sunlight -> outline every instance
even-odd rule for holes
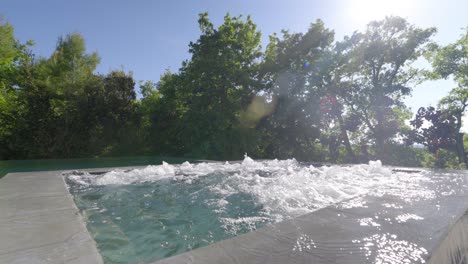
[[[462,133],[468,133],[468,115],[465,115],[463,118],[462,123],[463,125],[460,131]]]
[[[415,1],[397,0],[353,0],[348,2],[347,13],[349,17],[354,23],[359,24],[367,24],[369,21],[382,19],[386,16],[395,15],[399,16],[406,17],[410,16],[413,12],[415,7]]]

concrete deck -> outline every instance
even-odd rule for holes
[[[0,180],[0,263],[81,263],[85,264],[92,263],[103,263],[93,240],[87,230],[85,224],[68,190],[60,172],[51,172],[13,173],[8,174]]]
[[[404,263],[468,263],[468,173],[459,171],[433,171],[434,181],[426,184],[423,189],[428,193],[407,193],[400,196],[363,196],[287,221],[266,227],[256,231],[162,260],[156,263],[294,263]],[[10,173],[0,180],[0,263],[102,263],[101,257],[66,187],[61,171],[26,173]],[[95,172],[105,172],[111,168],[85,170]]]

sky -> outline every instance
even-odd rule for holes
[[[101,58],[101,63],[96,71],[104,74],[115,68],[133,72],[135,80],[151,80],[157,82],[166,69],[177,72],[183,60],[189,58],[188,47],[189,41],[196,41],[200,33],[197,22],[199,12],[208,12],[210,18],[216,26],[221,24],[224,16],[228,12],[232,15],[250,15],[262,33],[262,47],[268,44],[268,36],[283,29],[287,29],[293,32],[305,32],[310,24],[317,19],[322,19],[327,27],[336,31],[335,39],[340,40],[346,35],[350,35],[356,30],[362,31],[369,21],[383,18],[387,15],[399,15],[419,27],[436,27],[438,32],[433,39],[440,44],[452,43],[462,35],[462,28],[468,27],[468,1],[464,0],[286,0],[173,0],[169,1],[155,0],[40,0],[0,0],[0,15],[15,28],[15,36],[22,41],[33,40],[36,44],[32,49],[37,56],[48,57],[54,51],[58,37],[77,32],[85,37],[88,52],[97,51]],[[455,83],[449,80],[426,82],[414,88],[412,97],[406,99],[406,103],[415,111],[421,106],[436,105],[438,100],[447,94],[450,89],[455,87]],[[423,67],[428,67],[428,63],[419,63]]]

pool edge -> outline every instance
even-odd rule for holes
[[[86,228],[86,224],[69,192],[61,171],[43,171],[41,172],[9,173],[0,179],[0,228],[0,263],[73,263],[80,264],[95,263],[99,264],[104,263],[99,253],[94,240]]]

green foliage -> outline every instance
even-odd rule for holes
[[[464,149],[468,149],[468,134],[464,134],[463,143],[464,141]]]
[[[426,155],[422,162],[422,166],[424,167],[435,168],[440,168],[462,170],[466,169],[466,165],[463,163],[459,163],[457,158],[457,154],[455,152],[443,149],[442,149],[436,154],[438,155]]]
[[[28,57],[26,46],[17,46],[23,55],[16,60],[9,60],[7,67],[15,69],[14,76],[3,82],[8,84],[7,88],[0,89],[0,154],[2,158],[40,158],[89,156],[99,154],[110,149],[116,153],[127,145],[133,146],[134,141],[125,143],[131,133],[124,135],[124,128],[139,118],[135,116],[135,100],[134,83],[132,77],[120,72],[112,72],[107,76],[94,75],[94,70],[99,62],[99,58],[96,53],[87,54],[83,37],[77,34],[72,34],[58,40],[56,49],[49,59],[41,58],[35,61]],[[127,147],[126,153],[130,152]]]
[[[318,20],[311,24],[307,32],[292,34],[284,30],[281,38],[275,35],[270,37],[261,71],[265,87],[264,90],[272,100],[275,105],[275,109],[266,121],[262,123],[263,127],[271,136],[276,138],[268,148],[270,156],[279,156],[281,152],[285,152],[289,156],[293,156],[299,159],[305,159],[318,156],[313,153],[316,148],[316,142],[320,137],[321,120],[320,105],[320,98],[326,94],[326,81],[322,77],[330,72],[330,50],[334,35],[333,31],[326,28],[322,21]]]
[[[57,78],[59,80],[50,80],[56,84],[59,81],[64,79],[72,83],[81,81],[84,78],[88,77],[93,73],[100,61],[100,59],[96,53],[86,54],[85,39],[79,34],[68,34],[65,38],[59,37],[56,50],[48,60],[48,64],[49,76],[53,78]]]
[[[338,50],[348,61],[343,85],[342,96],[347,105],[347,109],[361,120],[365,125],[367,132],[367,138],[374,142],[377,152],[377,157],[385,159],[385,144],[398,133],[403,122],[399,113],[403,112],[405,107],[402,99],[411,93],[411,85],[419,76],[421,72],[410,65],[421,56],[429,39],[435,32],[435,28],[422,29],[414,27],[401,17],[387,17],[386,19],[369,23],[367,29],[364,33],[355,32],[351,37],[346,37],[343,42],[337,43]]]
[[[436,44],[432,44],[430,51],[426,55],[431,62],[434,69],[430,77],[435,78],[446,78],[453,75],[455,81],[462,87],[468,87],[468,27],[459,40],[452,44],[442,47]]]
[[[249,133],[244,134],[239,123],[239,116],[241,112],[248,104],[257,84],[255,77],[257,70],[257,61],[261,54],[260,49],[260,34],[249,16],[244,22],[241,17],[232,17],[228,14],[224,18],[224,23],[216,29],[205,14],[200,14],[199,23],[202,33],[198,40],[189,44],[189,51],[192,56],[191,60],[184,62],[178,73],[167,73],[163,75],[157,86],[162,100],[156,99],[151,92],[144,93],[143,105],[147,104],[150,100],[159,102],[152,109],[148,109],[154,124],[151,130],[151,138],[155,139],[155,146],[164,148],[164,154],[181,155],[220,159],[233,158],[241,158],[244,153],[241,147],[244,135],[248,137]],[[234,140],[239,143],[233,145]],[[150,88],[143,91],[151,91]]]
[[[18,115],[24,111],[24,106],[16,90],[19,83],[23,78],[21,67],[30,61],[30,55],[28,49],[29,46],[33,45],[32,41],[28,41],[25,45],[15,39],[13,26],[0,20],[0,158],[7,156],[10,150],[16,147],[13,141],[16,128],[21,120],[18,119]]]
[[[294,33],[284,30],[270,36],[270,42],[263,52],[260,43],[261,33],[250,17],[226,15],[221,25],[216,26],[210,21],[207,13],[201,13],[198,20],[201,35],[189,45],[190,59],[184,61],[178,71],[164,73],[157,82],[139,82],[140,99],[136,96],[133,74],[119,70],[104,74],[94,73],[101,60],[96,52],[87,52],[84,38],[79,34],[70,34],[58,39],[56,48],[49,58],[35,58],[28,48],[32,43],[21,44],[14,36],[13,26],[0,22],[0,159],[43,158],[151,154],[214,159],[240,159],[246,152],[253,158],[295,158],[299,160],[347,163],[362,162],[377,158],[389,165],[463,168],[464,147],[468,142],[459,131],[467,103],[467,34],[453,44],[443,47],[428,42],[436,29],[421,29],[411,25],[404,18],[392,17],[370,23],[364,33],[357,32],[339,42],[334,41],[334,32],[319,19],[303,33]],[[431,61],[435,71],[425,74],[431,78],[454,77],[459,85],[440,101],[439,109],[425,109],[413,122],[413,130],[405,123],[412,115],[403,102],[404,96],[409,96],[413,85],[421,81],[422,71],[411,66],[424,52]],[[424,144],[426,148],[403,145],[402,139]],[[432,126],[424,127],[424,120],[432,121]]]
[[[426,160],[430,159],[433,157],[426,149],[413,147],[411,146],[406,146],[402,144],[396,144],[388,144],[386,150],[389,155],[386,155],[387,159],[384,162],[389,165],[395,166],[416,167],[428,166],[432,166],[432,164],[427,164]]]
[[[458,86],[450,91],[448,95],[440,100],[438,107],[447,115],[452,117],[455,121],[452,126],[456,133],[456,134],[453,138],[455,142],[455,150],[457,154],[459,162],[468,165],[468,159],[466,156],[463,140],[463,133],[459,133],[462,126],[463,116],[466,112],[468,105],[468,29],[465,29],[464,35],[457,41],[444,47],[441,47],[436,44],[432,45],[430,50],[426,55],[428,59],[432,62],[433,70],[428,76],[434,79],[437,78],[446,78],[450,76],[457,82]]]
[[[426,107],[428,108],[421,107],[418,111],[415,119],[410,122],[414,129],[413,133],[410,137],[410,143],[416,142],[417,143],[422,144],[428,148],[429,152],[436,153],[441,149],[448,149],[453,150],[456,144],[455,140],[457,132],[455,129],[455,125],[456,121],[455,118],[446,112],[438,110],[433,107]]]
[[[17,80],[18,74],[18,69],[20,65],[26,63],[30,58],[28,47],[34,44],[32,41],[29,41],[25,44],[21,44],[14,36],[14,30],[13,26],[0,20],[0,90],[5,90],[11,89]]]

